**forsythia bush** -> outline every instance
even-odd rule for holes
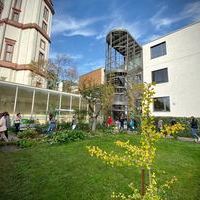
[[[161,132],[157,132],[157,130],[154,124],[154,119],[151,115],[150,109],[150,105],[152,102],[152,97],[154,94],[154,89],[152,88],[152,84],[144,84],[142,104],[142,109],[141,132],[141,136],[140,145],[138,146],[130,144],[130,142],[116,141],[115,144],[119,147],[125,150],[123,154],[118,154],[114,152],[109,153],[103,150],[98,147],[92,146],[88,146],[87,148],[91,156],[95,156],[108,164],[112,166],[116,165],[119,166],[136,166],[142,169],[145,169],[149,171],[149,184],[146,188],[145,194],[140,194],[138,190],[134,188],[132,184],[128,186],[130,186],[133,192],[127,196],[121,193],[117,194],[113,193],[112,195],[112,199],[135,200],[162,200],[162,194],[165,193],[165,190],[170,188],[171,184],[175,182],[176,178],[173,178],[162,186],[158,187],[157,185],[155,173],[151,174],[151,168],[155,158],[156,153],[156,149],[155,144],[160,138],[170,134],[174,135],[179,131],[183,130],[184,128],[183,124],[178,123],[172,126],[164,126]]]

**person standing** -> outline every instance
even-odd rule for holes
[[[6,136],[5,135],[5,131],[7,130],[6,125],[6,120],[4,116],[4,113],[0,113],[0,139],[3,138],[5,142],[8,142],[8,140]]]
[[[111,116],[109,116],[107,120],[107,127],[109,127],[113,124],[113,120]]]
[[[47,131],[48,134],[55,130],[56,128],[56,121],[54,116],[52,116],[54,115],[50,113],[49,116],[49,125]]]
[[[7,130],[5,131],[5,135],[7,138],[8,140],[8,130],[10,127],[10,116],[8,112],[4,112],[4,116],[6,121],[6,126]]]
[[[77,119],[75,115],[74,115],[72,119],[72,125],[71,123],[72,127],[72,131],[73,130],[76,128],[77,124]]]
[[[158,128],[159,133],[163,128],[163,120],[161,119],[159,119],[157,126]]]
[[[195,139],[195,143],[196,142],[200,141],[200,138],[197,134],[198,126],[198,122],[196,118],[192,116],[191,118],[190,125],[191,129],[191,133],[193,137]]]
[[[134,121],[135,120],[131,118],[129,124],[130,129],[132,132],[135,128]]]
[[[21,116],[21,115],[22,114],[18,113],[17,114],[15,118],[14,125],[15,123],[16,135],[20,130]]]

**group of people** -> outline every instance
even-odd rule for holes
[[[198,120],[194,117],[192,116],[190,121],[188,122],[190,126],[191,130],[191,134],[192,136],[195,140],[195,142],[199,142],[200,140],[200,138],[197,133],[198,131]],[[160,132],[163,128],[163,120],[161,119],[159,119],[157,125],[158,132],[159,130]],[[170,122],[170,123],[172,126],[176,124],[176,120],[174,119],[173,118]]]
[[[107,127],[109,127],[113,125],[115,125],[116,129],[119,130],[128,130],[132,131],[135,130],[136,126],[136,124],[135,120],[131,118],[129,121],[126,117],[122,117],[114,121],[111,116],[109,116],[106,122]]]
[[[6,142],[8,142],[9,139],[8,134],[8,129],[9,129],[11,125],[10,116],[8,112],[2,112],[4,113],[0,113],[0,139],[2,139]],[[21,115],[22,114],[18,113],[17,114],[14,121],[16,135],[20,130],[21,116]]]
[[[136,127],[136,123],[134,119],[127,120],[127,118],[126,117],[122,117],[114,121],[112,117],[110,115],[107,119],[106,123],[107,127],[114,126],[115,126],[118,131],[123,130],[127,130],[134,131]],[[0,113],[0,139],[2,139],[7,142],[8,142],[8,129],[9,129],[11,125],[10,120],[10,116],[8,112],[2,112],[4,113]],[[189,123],[190,124],[191,132],[192,137],[194,138],[196,142],[200,142],[200,138],[197,133],[198,131],[198,121],[195,117],[191,117],[191,119]],[[56,121],[54,115],[50,113],[49,116],[49,125],[46,133],[50,133],[56,130]],[[21,115],[20,113],[17,113],[16,117],[15,115],[14,123],[16,134],[20,131]],[[72,130],[76,129],[78,121],[77,120],[76,115],[74,115],[72,119],[71,126]],[[157,128],[160,132],[163,128],[163,120],[159,119],[157,123]],[[176,120],[172,119],[170,123],[172,125],[176,124]]]

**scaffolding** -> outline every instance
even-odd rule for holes
[[[106,40],[106,52],[105,73],[105,77],[106,81],[114,85],[115,89],[115,94],[113,102],[112,111],[114,119],[127,115],[128,98],[127,100],[127,87],[129,87],[129,84],[133,82],[142,82],[142,49],[140,45],[136,41],[127,30],[123,29],[115,29],[108,33]]]

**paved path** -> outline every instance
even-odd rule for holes
[[[195,142],[194,140],[194,138],[182,137],[177,137],[177,140],[187,142]],[[173,138],[173,136],[167,136],[167,138]],[[200,141],[198,142],[195,143],[199,143],[200,145]]]

